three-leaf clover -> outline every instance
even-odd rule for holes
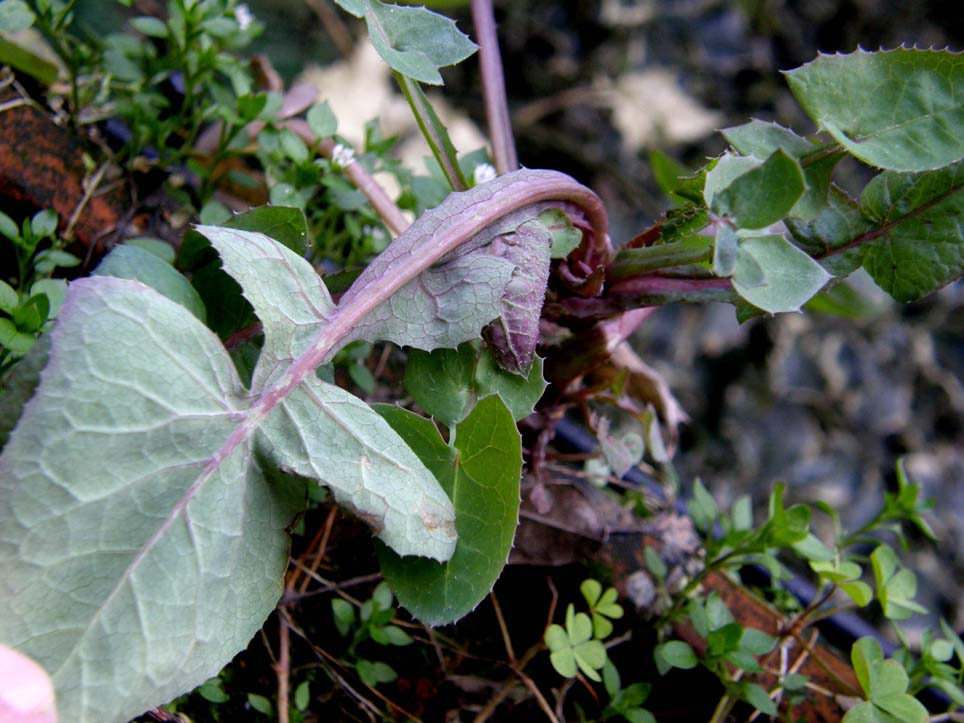
[[[601,678],[598,671],[602,669],[607,659],[605,647],[598,639],[593,639],[593,623],[586,613],[576,613],[573,605],[569,603],[566,613],[565,628],[556,624],[551,625],[545,635],[545,642],[551,652],[550,660],[557,672],[566,677],[574,677],[577,673],[577,668],[593,681],[600,682]]]
[[[903,620],[909,618],[916,613],[925,614],[928,610],[914,601],[917,589],[917,580],[912,570],[901,566],[896,554],[888,545],[879,545],[870,556],[877,590],[877,597],[885,616],[892,620]]]
[[[609,619],[618,619],[622,617],[624,612],[622,607],[616,602],[618,595],[617,591],[611,587],[603,591],[601,584],[596,579],[588,578],[580,585],[580,589],[589,606],[594,635],[598,639],[603,640],[613,632],[613,626]]]
[[[907,692],[909,681],[906,671],[896,660],[884,660],[880,644],[872,637],[863,637],[855,643],[851,652],[853,666],[866,699],[849,710],[843,718],[843,723],[925,723],[929,717],[927,709]]]

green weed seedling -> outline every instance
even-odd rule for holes
[[[0,280],[0,376],[33,347],[39,334],[50,327],[65,299],[67,286],[66,280],[49,278],[57,268],[67,268],[79,265],[80,259],[64,250],[65,243],[57,237],[58,217],[53,210],[44,210],[23,221],[20,227],[5,213],[0,212],[0,234],[11,243],[16,261],[17,277]]]
[[[705,642],[705,652],[701,658],[687,642],[675,640],[662,643],[653,650],[658,671],[663,675],[672,668],[691,669],[701,664],[719,678],[727,690],[727,696],[722,700],[743,699],[766,715],[776,715],[777,709],[767,690],[743,677],[743,673],[757,674],[765,672],[758,661],[759,656],[769,653],[778,643],[777,639],[759,630],[742,626],[734,620],[733,615],[720,597],[714,591],[704,600],[692,598],[686,608],[686,615],[694,630]],[[732,670],[741,671],[739,675],[733,675]]]
[[[393,595],[387,584],[382,582],[374,590],[371,598],[363,602],[356,613],[355,606],[343,599],[335,598],[330,602],[335,625],[341,635],[349,639],[347,653],[357,673],[365,684],[373,687],[379,683],[388,683],[397,679],[397,674],[388,664],[380,661],[373,661],[361,656],[356,649],[368,639],[380,645],[408,646],[413,642],[411,636],[402,629],[392,623],[395,613]]]
[[[647,710],[643,706],[651,691],[653,685],[639,681],[622,688],[619,671],[608,658],[602,670],[602,676],[605,689],[609,697],[609,702],[602,712],[601,721],[622,718],[632,723],[656,723],[655,717]]]

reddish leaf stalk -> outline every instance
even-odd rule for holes
[[[626,280],[608,287],[605,297],[589,298],[569,298],[556,302],[546,303],[543,314],[549,318],[600,319],[611,317],[639,307],[658,306],[676,302],[732,301],[736,297],[729,278],[693,278],[650,275]]]

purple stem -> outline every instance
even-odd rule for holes
[[[729,278],[691,278],[650,275],[620,282],[608,287],[605,296],[593,298],[574,297],[545,304],[543,315],[552,318],[601,319],[616,316],[640,307],[658,306],[675,302],[732,301],[735,295]]]
[[[509,116],[502,64],[500,55],[493,10],[492,0],[472,0],[471,7],[479,48],[480,68],[484,99],[496,170],[500,175],[517,170],[519,166]]]

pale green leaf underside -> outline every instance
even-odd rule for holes
[[[389,340],[401,345],[426,350],[454,347],[465,341],[478,337],[481,327],[503,314],[504,298],[516,267],[514,260],[499,252],[496,240],[515,231],[544,211],[552,204],[538,203],[509,213],[494,221],[431,267],[399,289],[358,323],[346,340]],[[374,292],[387,280],[404,273],[404,267],[449,226],[456,215],[471,217],[478,213],[477,206],[494,192],[488,183],[465,192],[450,194],[443,204],[426,212],[381,255],[371,262],[339,302],[343,306]]]
[[[876,167],[899,171],[919,171],[937,169],[964,158],[964,55],[941,51],[900,48],[892,51],[870,53],[861,50],[845,55],[821,55],[815,60],[786,74],[791,89],[806,111],[854,156]]]
[[[452,623],[472,611],[492,588],[506,561],[518,521],[521,462],[521,441],[511,414],[497,395],[482,400],[456,429],[454,450],[445,444],[430,421],[396,408],[379,409],[433,471],[456,505],[459,540],[452,558],[444,564],[420,558],[400,558],[385,547],[379,550],[382,570],[401,604],[419,619],[431,625]]]
[[[267,484],[251,445],[241,445],[206,474],[211,456],[233,429],[243,404],[236,372],[219,341],[184,309],[137,282],[102,277],[74,282],[54,333],[51,360],[0,461],[0,638],[37,659],[53,676],[63,721],[123,721],[187,690],[218,671],[257,631],[280,596],[288,544],[285,529],[297,506]]]
[[[821,289],[831,277],[819,264],[802,251],[788,242],[782,235],[768,235],[745,238],[741,240],[732,281],[734,288],[741,297],[755,306],[770,313],[798,311],[802,305]]]
[[[284,469],[328,485],[338,503],[348,508],[371,525],[379,538],[401,555],[421,555],[447,560],[452,554],[456,539],[453,507],[433,475],[391,427],[365,403],[337,386],[309,377],[299,388],[292,392],[263,425],[261,432],[270,457]]]
[[[432,475],[383,420],[358,399],[311,376],[292,391],[278,386],[321,327],[331,302],[307,261],[258,233],[205,229],[264,321],[266,362],[251,393],[243,388],[229,356],[216,337],[182,307],[140,283],[105,276],[74,282],[54,334],[54,349],[37,394],[1,456],[0,579],[10,581],[0,597],[0,638],[34,656],[53,674],[65,720],[124,720],[191,688],[218,671],[254,634],[279,598],[287,548],[285,528],[296,508],[267,483],[262,465],[270,462],[331,485],[336,497],[368,521],[399,554],[423,554],[447,560],[455,545],[454,509]],[[264,419],[254,410],[271,397],[276,405]]]
[[[758,167],[762,164],[762,160],[752,156],[740,156],[729,153],[724,153],[706,174],[703,194],[706,205],[711,208],[715,205],[716,196],[725,189],[739,177]]]
[[[280,467],[328,485],[338,501],[371,524],[378,536],[401,555],[425,555],[438,559],[448,559],[455,544],[454,508],[430,472],[376,412],[352,395],[311,375],[297,388],[281,400],[259,430],[263,448]],[[237,280],[261,320],[265,339],[252,381],[252,395],[273,393],[269,388],[287,373],[298,356],[314,343],[334,309],[329,294],[310,264],[291,250],[260,233],[212,227],[198,227],[221,255],[225,270]]]
[[[311,344],[334,307],[328,291],[318,275],[307,261],[289,249],[261,233],[213,226],[198,226],[197,230],[208,239],[219,253],[224,270],[240,284],[244,294],[262,323],[265,339],[252,381],[252,392],[262,391],[295,358]]]
[[[459,256],[429,269],[403,287],[375,309],[357,327],[349,338],[356,340],[388,340],[400,345],[427,350],[453,347],[479,336],[480,327],[500,315],[503,294],[513,274],[514,264],[502,258],[478,251]]]
[[[203,322],[206,317],[206,310],[200,296],[187,279],[170,265],[157,256],[141,248],[134,246],[117,246],[104,259],[93,272],[96,276],[111,276],[124,279],[138,280],[183,306]]]
[[[342,9],[356,17],[361,18],[364,16],[366,5],[366,0],[334,0]]]
[[[624,429],[610,430],[611,423],[608,417],[602,417],[599,422],[596,435],[606,461],[614,475],[621,478],[634,466],[640,462],[645,451],[645,444],[641,435],[631,427]]]
[[[6,374],[0,387],[0,452],[5,445],[9,436],[17,422],[27,401],[32,397],[39,380],[41,372],[46,363],[49,349],[50,334],[42,334],[27,354]]]

